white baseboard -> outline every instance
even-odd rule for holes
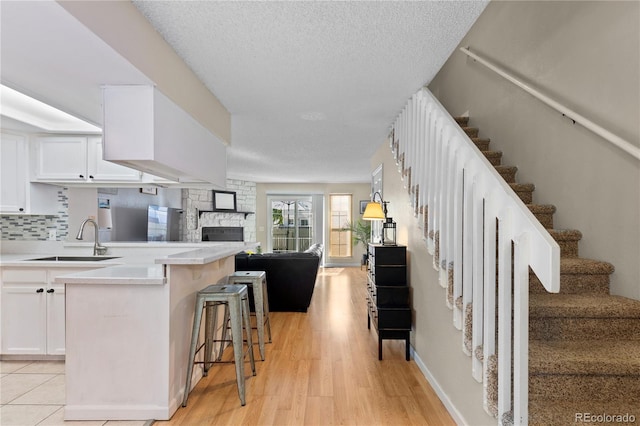
[[[411,347],[412,356],[418,367],[431,386],[434,390],[457,425],[469,425],[469,424],[464,417],[455,406],[432,374],[415,351],[413,347]]]

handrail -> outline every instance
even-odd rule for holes
[[[586,128],[639,160],[640,160],[640,148],[600,126],[576,112],[545,95],[514,77],[501,69],[496,65],[472,52],[467,48],[461,46],[460,50],[467,55],[533,96],[570,119]]]

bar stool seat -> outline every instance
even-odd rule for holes
[[[258,339],[259,350],[262,362],[265,360],[265,324],[267,330],[268,338],[268,342],[272,343],[268,298],[267,284],[266,277],[266,272],[262,271],[236,271],[228,276],[227,284],[243,284],[252,289],[254,300]]]
[[[222,305],[225,309],[225,318],[229,318],[231,329],[237,384],[241,405],[245,406],[245,388],[243,339],[243,321],[245,330],[252,375],[256,375],[255,363],[253,349],[247,285],[229,284],[225,285],[215,284],[207,287],[197,293],[196,298],[194,318],[185,389],[182,406],[186,407],[191,385],[193,365],[197,363],[204,363],[204,375],[206,376],[209,368],[214,362],[211,358],[218,314],[216,309]],[[206,308],[205,327],[205,342],[197,348],[202,317],[202,313]],[[204,346],[205,350],[204,361],[195,361],[196,355]],[[223,328],[226,335],[226,319]]]

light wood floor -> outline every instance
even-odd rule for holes
[[[275,312],[271,314],[273,343],[267,344],[265,362],[257,361],[257,376],[247,378],[246,406],[242,407],[238,397],[233,364],[214,364],[208,375],[199,382],[190,395],[187,407],[178,409],[170,421],[158,421],[154,425],[322,425],[451,425],[455,424],[413,360],[405,361],[404,341],[383,341],[383,361],[377,359],[377,334],[367,328],[365,272],[355,268],[327,268],[320,270],[311,305],[307,313]],[[254,351],[259,360],[257,346]]]

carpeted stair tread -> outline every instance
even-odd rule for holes
[[[473,137],[475,138],[471,138],[472,142],[477,146],[480,151],[488,151],[489,149],[490,140],[489,138],[485,138]]]
[[[556,212],[556,208],[554,205],[540,204],[528,204],[527,206],[532,213],[547,213],[552,214]]]
[[[501,164],[501,161],[503,153],[500,151],[490,151],[486,150],[488,151],[482,151],[482,153],[489,161],[493,166],[497,166]]]
[[[579,258],[560,258],[560,274],[575,274],[598,275],[602,275],[604,274],[609,275],[613,273],[615,269],[611,263],[599,260],[590,259],[578,257]]]
[[[467,134],[469,138],[474,138],[478,137],[478,135],[479,129],[474,127],[462,127],[463,131]]]
[[[468,125],[469,117],[467,116],[457,116],[459,117],[454,117],[454,119],[459,126],[464,127]]]
[[[514,183],[515,181],[515,176],[517,172],[518,168],[515,166],[509,166],[499,165],[494,167],[496,170],[503,178],[507,183]]]
[[[636,422],[640,421],[640,400],[636,400],[633,404],[628,401],[567,401],[557,398],[546,398],[544,399],[530,399],[529,404],[529,426],[536,426],[599,425],[637,424]],[[610,418],[608,422],[599,421],[598,415],[606,415],[612,416],[617,415],[622,416],[618,419]],[[635,422],[628,420],[630,416],[635,418]],[[595,421],[591,419],[591,416],[597,417]],[[594,391],[592,388],[590,393]]]
[[[588,400],[592,402],[617,402],[624,401],[629,405],[628,395],[640,395],[640,381],[636,375],[594,375],[572,374],[534,374],[529,377],[529,400],[541,399],[546,400],[552,396],[557,400],[584,402]],[[619,392],[622,388],[626,392]],[[597,392],[592,391],[597,388]]]
[[[553,228],[553,216],[556,210],[556,207],[552,205],[528,204],[526,205],[529,209],[539,221],[547,230]]]
[[[622,375],[631,375],[640,377],[640,341],[591,340],[571,341],[558,341],[530,340],[529,345],[529,374],[568,374],[613,376]]]
[[[578,241],[582,239],[582,234],[579,230],[567,229],[549,229],[548,231],[553,238],[557,241]]]
[[[509,183],[509,184],[513,190],[517,192],[526,191],[533,192],[535,189],[535,185],[531,183]]]
[[[640,320],[640,301],[619,296],[600,294],[567,294],[538,293],[530,295],[530,317],[560,317],[583,318],[636,318]]]
[[[525,204],[531,204],[533,201],[533,191],[535,190],[535,186],[530,183],[517,183],[513,182],[508,184],[512,189]]]
[[[582,234],[579,230],[563,229],[553,229],[546,229],[549,233],[559,245],[561,250],[560,257],[573,258],[577,258],[579,255],[579,242],[582,238]]]

